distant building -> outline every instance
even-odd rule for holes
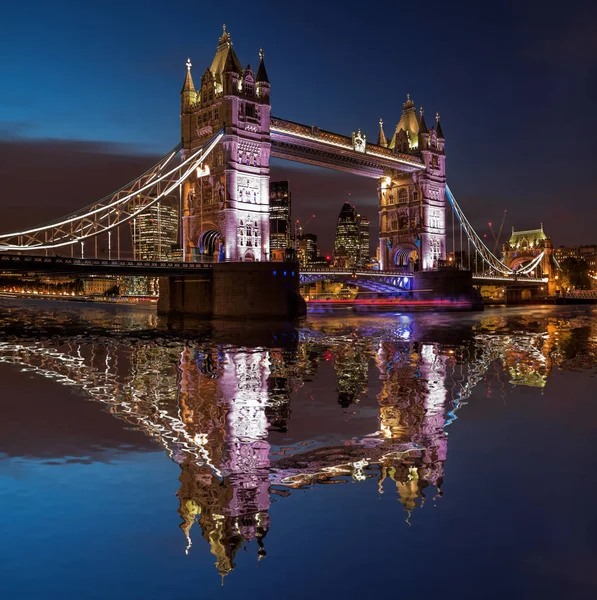
[[[102,295],[111,290],[118,290],[119,287],[117,278],[108,276],[98,276],[90,275],[82,278],[82,283],[83,293],[86,295]]]
[[[318,252],[317,235],[308,233],[298,236],[298,258],[301,265],[306,266],[312,264],[318,256]]]
[[[364,216],[359,215],[358,214],[360,247],[359,266],[367,266],[370,261],[370,223],[368,218]]]
[[[289,181],[276,181],[270,183],[270,196],[269,213],[270,235],[270,256],[274,250],[284,250],[293,246],[291,219],[291,194],[289,186]]]
[[[597,268],[597,245],[585,245],[583,246],[571,246],[567,247],[561,246],[554,250],[557,261],[561,264],[566,258],[574,258],[583,260],[588,264],[590,271],[595,271]]]
[[[334,259],[336,264],[341,267],[347,267],[351,268],[369,263],[369,220],[365,217],[359,215],[351,204],[347,202],[343,206],[340,212],[337,223],[334,246]]]
[[[181,252],[177,245],[179,216],[177,207],[171,205],[166,202],[157,202],[136,217],[131,222],[131,232],[133,244],[134,260],[170,260],[180,258]]]

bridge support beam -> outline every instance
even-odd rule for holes
[[[164,277],[160,278],[160,293],[157,311],[161,314],[182,314],[199,316],[208,318],[267,319],[292,319],[305,315],[306,305],[299,292],[299,267],[297,263],[244,262],[246,263],[223,263],[214,265],[211,275],[201,276],[191,275]]]

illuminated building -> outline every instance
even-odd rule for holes
[[[119,288],[117,278],[105,276],[96,276],[90,275],[82,278],[83,292],[86,295],[103,295],[110,290],[117,289]]]
[[[597,245],[583,245],[581,246],[571,246],[567,247],[561,246],[554,250],[555,257],[560,264],[567,258],[573,258],[585,261],[591,271],[597,270]]]
[[[306,233],[299,236],[297,241],[298,243],[298,256],[301,266],[312,265],[316,260],[318,256],[318,252],[317,235],[309,233]]]
[[[291,194],[288,181],[270,182],[269,224],[270,228],[270,255],[275,250],[283,250],[293,247],[292,240],[291,211]]]
[[[369,218],[358,214],[359,234],[360,247],[359,258],[359,266],[366,266],[370,261],[370,227]]]
[[[171,260],[175,257],[178,233],[178,208],[164,201],[155,203],[131,221],[131,232],[133,244],[134,260]]]
[[[338,217],[334,243],[334,259],[337,266],[350,268],[355,267],[360,264],[361,240],[361,234],[358,216],[354,207],[350,203],[346,202],[342,207]]]
[[[390,150],[395,154],[415,154],[422,158],[426,169],[410,173],[400,173],[380,178],[379,190],[380,241],[379,250],[380,268],[406,267],[412,270],[420,268],[427,270],[437,269],[440,261],[445,259],[446,253],[445,208],[445,169],[444,136],[438,114],[435,126],[429,130],[425,121],[423,110],[417,115],[414,103],[408,94],[402,113],[390,142],[386,138],[381,119],[377,145]]]
[[[185,260],[189,260],[197,254],[213,256],[218,260],[251,261],[268,259],[270,250],[269,170],[270,148],[270,84],[265,66],[263,52],[259,51],[259,65],[256,74],[248,63],[244,69],[233,47],[231,35],[224,26],[211,65],[202,68],[200,84],[196,89],[191,73],[192,62],[187,61],[187,70],[181,93],[181,134],[184,155],[188,156],[208,142],[225,126],[225,132],[221,140],[207,158],[202,171],[192,175],[184,182],[182,196],[183,245]]]

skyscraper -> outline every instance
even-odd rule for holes
[[[270,232],[270,257],[273,250],[284,250],[292,247],[291,206],[291,193],[289,187],[289,181],[276,181],[270,183],[270,201],[269,210]]]
[[[314,262],[318,255],[317,235],[308,233],[298,236],[298,258],[301,265],[306,266]]]
[[[369,229],[370,223],[368,218],[361,215],[357,215],[359,226],[359,235],[360,247],[359,264],[362,266],[366,266],[370,260],[370,233]]]
[[[131,221],[131,232],[133,244],[134,258],[138,260],[171,260],[174,256],[178,233],[178,210],[176,206],[170,204],[166,201],[158,201]]]
[[[354,207],[350,203],[345,202],[340,212],[337,223],[334,246],[334,258],[337,266],[344,267],[355,267],[360,263],[361,241],[359,218]]]

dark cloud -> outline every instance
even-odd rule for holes
[[[2,216],[0,230],[7,232],[48,221],[66,214],[93,202],[118,189],[142,173],[160,158],[156,156],[144,155],[126,145],[85,141],[45,140],[20,138],[15,135],[11,138],[0,140],[0,177],[2,181],[2,195],[1,200]]]

